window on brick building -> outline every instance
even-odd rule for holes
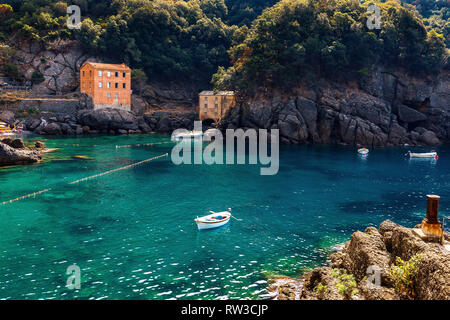
[[[99,82],[99,88],[102,88],[102,82]]]
[[[100,76],[102,76],[102,71],[100,69],[98,72],[99,77]]]

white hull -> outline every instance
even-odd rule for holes
[[[409,153],[410,158],[434,158],[438,155],[437,154],[436,152],[431,152],[429,153]]]
[[[172,141],[191,140],[202,140],[203,136],[203,133],[201,132],[190,132],[186,133],[181,133],[176,135],[172,137]]]
[[[212,223],[208,224],[208,223],[197,222],[198,231],[199,230],[211,229],[220,227],[228,223],[229,223],[230,219],[228,219],[225,221],[216,223]]]
[[[211,229],[220,227],[225,225],[230,222],[231,214],[227,211],[223,212],[215,213],[202,217],[198,218],[195,219],[198,229],[199,230]],[[218,217],[219,216],[223,217],[223,219],[215,221],[214,217]]]
[[[367,155],[369,152],[369,150],[365,148],[362,148],[358,150],[358,153],[361,155]]]

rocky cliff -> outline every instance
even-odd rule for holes
[[[425,78],[413,77],[400,70],[393,71],[375,67],[370,73],[353,82],[342,82],[319,79],[284,93],[271,92],[270,96],[262,94],[244,98],[225,118],[220,124],[220,128],[279,128],[282,143],[337,143],[370,146],[409,145],[435,145],[450,142],[450,73],[444,70],[439,76]],[[35,43],[16,43],[14,61],[28,80],[35,71],[43,75],[44,81],[33,86],[33,95],[65,94],[77,92],[80,66],[86,61],[114,62],[85,54],[76,41],[59,41],[43,47]],[[197,104],[197,94],[202,88],[179,80],[169,83],[133,84],[132,113],[124,118],[135,117],[135,122],[149,125],[150,131],[167,132],[182,126],[190,129]],[[149,132],[147,126],[131,125],[96,125],[77,120],[87,118],[77,113],[86,106],[77,107],[72,103],[51,103],[46,101],[33,108],[44,111],[55,110],[60,118],[62,113],[67,118],[55,120],[55,116],[41,116],[48,123],[59,123],[60,131],[53,125],[41,133],[72,134],[85,132],[124,133]],[[33,119],[30,127],[33,132],[40,125]],[[80,131],[83,126],[89,126],[89,130]],[[70,110],[66,112],[58,112],[62,109]]]
[[[316,268],[298,280],[291,279],[288,283],[285,279],[278,285],[274,284],[270,289],[278,299],[283,300],[291,299],[314,300],[341,300],[345,299],[356,300],[366,299],[371,300],[386,300],[407,299],[430,300],[450,300],[450,251],[449,234],[445,235],[447,242],[446,246],[436,243],[425,242],[410,229],[399,225],[389,220],[380,224],[379,228],[369,227],[363,232],[358,231],[354,233],[349,241],[345,243],[343,250],[332,254],[330,258],[330,265]]]
[[[59,39],[52,43],[44,45],[36,42],[19,40],[13,38],[9,40],[15,51],[12,61],[17,67],[26,80],[32,80],[33,73],[43,74],[43,82],[34,83],[32,89],[34,95],[48,95],[74,93],[79,89],[79,69],[86,61],[112,63],[118,63],[118,61],[113,61],[87,53],[82,49],[77,41]],[[201,89],[194,83],[187,83],[174,78],[174,81],[163,83],[143,84],[133,83],[132,111],[140,114],[151,108],[158,110],[163,109],[195,109],[197,94]]]
[[[70,135],[93,134],[133,134],[157,132],[166,133],[170,133],[174,130],[180,128],[192,129],[194,121],[197,117],[196,113],[192,112],[164,112],[160,111],[139,115],[133,112],[110,108],[100,109],[84,108],[79,105],[74,108],[74,112],[67,113],[63,112],[43,112],[36,114],[26,114],[26,118],[23,120],[23,112],[16,115],[10,110],[0,111],[0,120],[4,121],[10,124],[23,125],[24,130],[37,134],[46,135]]]
[[[222,129],[242,127],[247,128],[275,128],[280,130],[281,143],[337,143],[370,146],[403,145],[435,145],[450,141],[450,75],[447,71],[434,78],[420,78],[409,76],[402,72],[390,72],[378,68],[373,70],[372,75],[363,77],[360,81],[342,83],[323,80],[291,90],[288,94],[274,93],[269,97],[261,95],[248,98],[229,112],[221,124]]]

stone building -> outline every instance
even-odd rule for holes
[[[233,91],[220,91],[216,92],[212,91],[202,91],[199,95],[199,120],[212,119],[216,121],[221,119],[225,114],[229,108],[235,104],[235,96]]]

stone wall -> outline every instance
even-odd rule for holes
[[[52,113],[59,114],[75,115],[79,108],[80,102],[79,100],[48,100],[42,99],[44,100],[24,100],[19,103],[19,110],[26,111],[30,109],[38,110],[41,112],[48,112]]]

